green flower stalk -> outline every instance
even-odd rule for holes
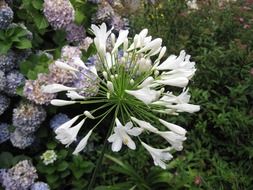
[[[104,23],[100,26],[92,25],[91,30],[95,34],[94,43],[99,59],[99,64],[94,66],[86,65],[79,57],[73,58],[73,63],[69,64],[62,62],[57,62],[58,67],[69,71],[75,76],[82,79],[92,85],[84,85],[66,86],[59,84],[53,84],[41,87],[45,93],[53,93],[65,91],[67,96],[70,100],[55,99],[51,101],[51,104],[57,106],[64,106],[74,104],[94,104],[94,106],[103,105],[92,110],[86,111],[81,114],[76,116],[56,129],[56,138],[63,144],[68,146],[75,141],[78,134],[87,119],[99,120],[96,125],[92,127],[79,143],[73,153],[78,154],[87,145],[89,138],[98,126],[112,111],[115,117],[112,128],[108,127],[109,134],[107,139],[111,146],[112,151],[117,152],[125,145],[130,149],[135,150],[137,140],[151,155],[155,164],[164,169],[166,168],[166,161],[172,159],[171,150],[181,151],[183,147],[183,143],[186,139],[186,130],[178,125],[170,123],[157,116],[160,115],[177,115],[181,112],[193,113],[200,110],[200,106],[189,103],[190,97],[187,87],[189,81],[193,76],[196,70],[195,63],[190,61],[190,55],[185,54],[185,51],[181,51],[179,56],[171,55],[161,63],[161,61],[166,51],[166,47],[162,47],[162,39],[158,38],[152,40],[152,36],[148,36],[148,30],[144,29],[140,33],[135,35],[131,43],[128,37],[129,30],[121,30],[117,39],[113,33],[111,28],[109,31]],[[154,134],[164,139],[168,142],[168,146],[162,149],[155,148],[145,143],[145,138],[141,135],[146,133],[150,135]],[[178,95],[173,94],[170,87],[182,88],[182,93]],[[97,111],[107,107],[107,111],[103,115],[98,115]],[[81,86],[91,86],[84,90]],[[168,130],[164,131],[161,126],[165,126]],[[107,46],[113,47],[107,51]],[[93,96],[87,96],[84,94],[93,94]]]

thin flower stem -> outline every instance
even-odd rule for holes
[[[81,101],[80,104],[90,104],[97,103],[108,102],[108,100],[107,100],[101,99],[103,100],[91,100],[85,101]]]
[[[115,124],[115,120],[117,117],[119,109],[119,106],[117,106],[115,112],[114,118],[112,124],[109,129],[107,133],[106,137],[104,141],[103,146],[101,153],[101,154],[98,160],[95,168],[91,178],[90,183],[88,187],[88,190],[92,190],[94,184],[96,179],[97,174],[102,163],[105,153],[105,152],[107,145],[107,140],[109,136],[110,136],[112,131]]]

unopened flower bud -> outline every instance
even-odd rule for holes
[[[103,71],[102,73],[105,79],[107,80],[108,79],[108,75],[106,71]]]
[[[156,71],[155,69],[154,74],[156,78],[159,74],[159,71],[157,70]]]
[[[132,78],[130,81],[131,86],[132,85],[134,85],[134,80]]]

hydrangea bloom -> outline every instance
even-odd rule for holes
[[[22,161],[21,161],[18,163],[13,167],[12,168],[7,170],[7,172],[3,173],[2,180],[3,178],[3,183],[2,183],[6,190],[26,190],[30,188],[30,187],[38,177],[37,172],[36,174],[36,169],[32,164],[30,161],[26,160]]]
[[[56,115],[50,120],[50,128],[54,130],[54,131],[61,125],[66,122],[70,120],[68,116],[65,114],[60,113]]]
[[[16,129],[15,131],[10,134],[10,140],[13,146],[18,148],[20,149],[24,149],[30,146],[34,143],[35,139],[35,138],[34,134],[26,134],[24,133],[20,130]]]
[[[13,109],[13,118],[12,116],[13,125],[18,129],[24,133],[31,133],[35,132],[41,123],[45,120],[46,116],[46,111],[43,109],[44,108],[33,103],[25,102],[21,102],[17,108]]]
[[[50,190],[50,189],[49,185],[43,182],[37,182],[33,184],[32,185],[30,189],[31,190]]]
[[[43,11],[45,16],[50,24],[56,29],[63,29],[67,27],[68,25],[74,21],[74,18],[75,14],[74,9],[69,0],[44,0],[44,9]]]
[[[113,9],[109,3],[105,1],[103,1],[100,5],[99,3],[98,9],[96,13],[93,17],[92,19],[93,23],[101,23],[106,22],[111,19],[114,15],[115,14]]]
[[[0,70],[4,72],[8,72],[15,68],[16,64],[15,61],[16,61],[15,57],[15,53],[12,51],[10,51],[6,54],[1,54],[0,57]]]
[[[54,150],[48,150],[42,154],[40,158],[42,159],[44,164],[47,165],[55,162],[53,161],[56,161],[57,157],[57,156]]]
[[[101,121],[110,114],[115,115],[111,127],[108,128],[107,139],[112,144],[112,151],[120,151],[123,146],[123,144],[134,150],[136,147],[136,140],[139,140],[141,145],[151,154],[155,164],[165,169],[166,165],[165,162],[172,158],[171,151],[174,150],[178,151],[182,150],[186,132],[183,128],[175,124],[168,122],[159,117],[163,115],[177,115],[181,112],[193,113],[199,110],[201,106],[190,104],[190,96],[186,87],[196,71],[195,67],[195,63],[190,61],[190,55],[185,54],[185,51],[181,51],[179,56],[172,55],[163,61],[161,61],[166,51],[166,47],[162,47],[162,39],[158,38],[152,40],[152,37],[147,35],[149,30],[145,29],[135,35],[132,43],[128,39],[129,30],[120,30],[117,40],[111,30],[107,30],[106,24],[100,26],[92,25],[92,31],[95,35],[94,42],[99,59],[96,69],[93,67],[89,67],[79,59],[78,62],[73,62],[80,67],[68,66],[64,64],[58,65],[61,68],[72,72],[81,79],[88,78],[99,88],[96,96],[87,97],[82,94],[79,87],[71,85],[67,86],[56,84],[41,87],[48,93],[53,93],[63,91],[67,91],[66,95],[70,100],[55,99],[51,101],[51,105],[61,106],[74,104],[78,103],[83,104],[89,104],[102,105],[90,111],[85,111],[81,114],[64,123],[55,130],[56,138],[63,144],[68,146],[75,141],[80,130],[87,119],[100,119],[95,126],[86,130],[86,134],[76,147],[74,154],[78,153],[84,149],[88,142],[89,137]],[[145,134],[154,135],[159,137],[169,144],[164,148],[155,148],[145,143]],[[182,93],[178,95],[174,94],[171,90],[175,88],[182,89]],[[106,48],[109,36],[111,39],[112,48],[109,50]],[[99,109],[106,109],[105,113],[101,115],[97,114]],[[96,81],[86,73],[92,73],[97,76]]]
[[[66,32],[67,34],[66,38],[68,42],[76,42],[81,41],[86,38],[85,29],[83,27],[78,25],[74,23],[69,24],[66,28]]]
[[[0,4],[0,29],[6,29],[11,23],[13,19],[13,12],[11,8],[6,5],[1,6]]]
[[[0,94],[0,115],[2,115],[9,106],[10,102],[10,99],[6,96],[2,94]]]
[[[25,77],[20,72],[16,70],[14,70],[10,71],[10,72],[6,74],[6,85],[4,90],[7,94],[12,95],[16,95],[16,92],[17,88],[23,84],[24,84],[25,80]]]
[[[6,169],[0,169],[0,184],[4,183],[3,182],[3,175],[6,171]]]
[[[56,96],[56,94],[43,93],[41,89],[41,85],[48,84],[50,79],[47,75],[43,74],[39,74],[37,79],[35,80],[27,80],[25,81],[25,85],[23,89],[23,93],[26,98],[31,101],[41,105],[44,104],[49,104],[51,100],[55,98]]]
[[[2,71],[0,71],[0,91],[3,91],[6,85],[6,80],[5,73]]]
[[[0,144],[8,140],[9,140],[10,136],[10,133],[8,128],[8,124],[4,123],[0,123]]]

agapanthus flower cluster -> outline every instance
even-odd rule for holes
[[[14,146],[23,149],[29,146],[34,142],[35,138],[34,132],[40,127],[41,123],[45,120],[46,116],[46,113],[43,107],[40,106],[33,103],[27,102],[21,102],[17,108],[13,109],[12,124],[14,127],[15,125],[15,131],[10,135],[10,139],[13,145]]]
[[[34,182],[38,177],[37,172],[36,174],[36,169],[32,164],[30,161],[26,160],[22,161],[21,161],[15,165],[15,166],[10,169],[6,170],[2,175],[2,182],[3,188],[4,186],[6,190],[27,190]]]
[[[41,158],[44,164],[46,165],[54,163],[57,159],[57,155],[54,150],[48,150],[42,154],[40,158]]]
[[[101,105],[92,110],[86,110],[81,114],[76,116],[59,127],[55,130],[56,138],[63,144],[68,146],[74,142],[79,134],[80,129],[84,126],[87,132],[78,144],[73,153],[77,154],[85,148],[92,133],[106,117],[112,114],[114,117],[111,127],[107,127],[108,135],[108,140],[112,145],[112,151],[117,152],[121,150],[124,145],[133,150],[136,149],[136,140],[151,154],[155,165],[166,168],[165,162],[172,158],[171,150],[181,151],[183,147],[183,143],[186,139],[186,130],[177,125],[164,120],[161,115],[177,115],[181,112],[193,113],[199,111],[200,107],[189,103],[190,97],[188,89],[186,87],[196,71],[195,67],[195,63],[190,61],[190,55],[186,54],[185,51],[181,51],[179,56],[172,55],[163,61],[161,61],[166,52],[166,47],[162,47],[162,39],[159,38],[155,39],[147,35],[149,30],[145,29],[135,35],[132,43],[128,38],[129,30],[121,30],[117,39],[113,33],[111,28],[109,31],[104,23],[100,26],[92,25],[92,31],[95,35],[94,42],[100,60],[95,70],[94,67],[89,67],[78,58],[72,66],[61,63],[57,65],[58,67],[71,72],[83,80],[88,79],[90,83],[99,87],[98,92],[90,97],[84,95],[91,89],[80,86],[70,86],[59,84],[51,84],[46,86],[42,86],[43,91],[47,93],[51,93],[67,91],[66,95],[71,100],[53,99],[50,104],[57,106],[62,106],[74,104],[79,104],[83,105],[88,104]],[[169,144],[165,147],[159,147],[155,148],[145,142],[145,135],[152,135],[163,138]],[[99,120],[93,127],[85,126],[87,118],[95,121]],[[106,47],[108,38],[111,38],[112,50],[108,51]],[[175,88],[181,89],[181,94],[176,94],[171,91]],[[97,114],[100,109],[107,109],[103,114]]]

